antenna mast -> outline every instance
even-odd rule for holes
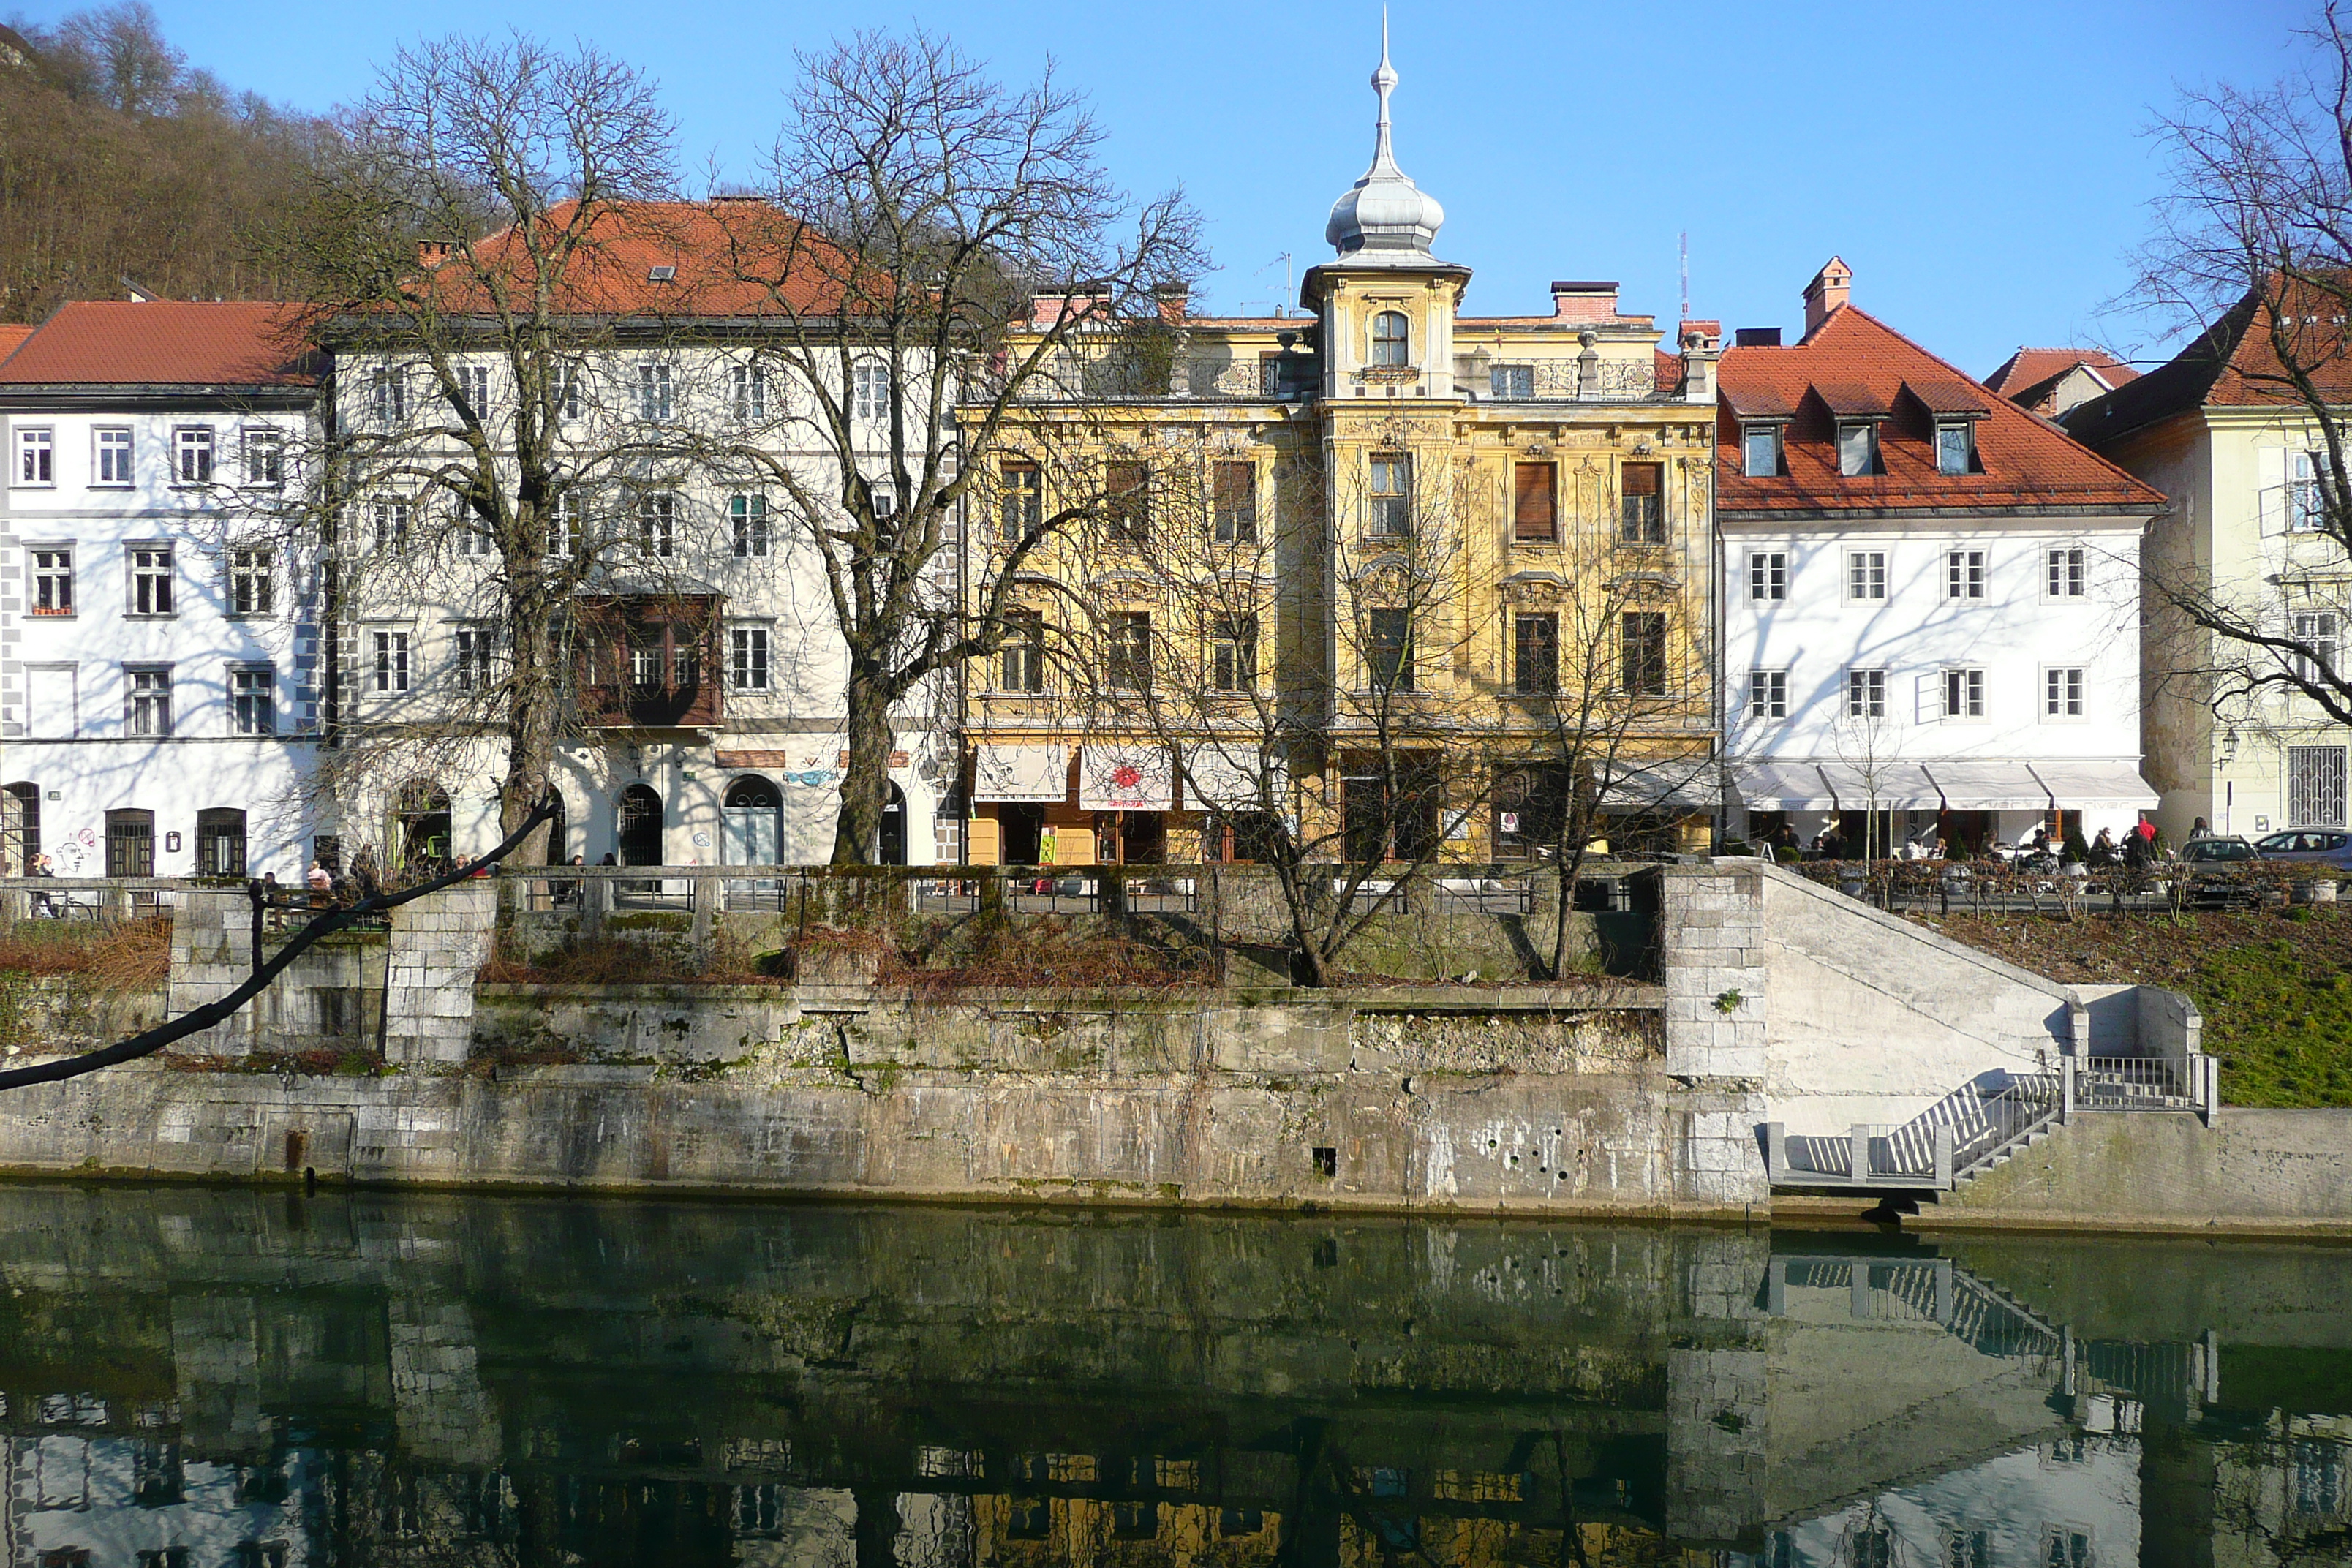
[[[1680,320],[1686,321],[1690,319],[1690,304],[1687,230],[1679,233],[1680,309]]]

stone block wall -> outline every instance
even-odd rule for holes
[[[385,986],[383,1040],[385,1060],[398,1063],[463,1063],[474,1028],[476,977],[491,951],[496,916],[496,884],[485,879],[459,883],[398,907],[393,911]]]

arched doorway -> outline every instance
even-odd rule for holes
[[[237,808],[210,808],[198,812],[196,832],[196,874],[201,877],[244,878],[247,873],[247,812]]]
[[[640,782],[625,787],[618,800],[616,831],[616,861],[624,866],[658,866],[665,863],[663,805],[658,793]]]
[[[782,799],[779,786],[762,776],[747,775],[732,781],[722,798],[722,864],[764,866],[779,864],[782,852]]]
[[[37,784],[21,781],[0,787],[0,875],[34,876],[40,851],[39,807],[41,795]]]
[[[400,786],[394,794],[390,839],[397,858],[394,868],[413,874],[449,864],[453,847],[449,794],[430,780],[412,779]]]
[[[878,833],[877,858],[879,865],[902,867],[908,864],[908,815],[906,799],[902,788],[893,781],[888,786],[888,795],[883,809]]]

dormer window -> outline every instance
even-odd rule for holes
[[[1409,363],[1409,328],[1406,316],[1401,311],[1384,310],[1376,314],[1372,321],[1371,364],[1402,366]]]
[[[1781,473],[1781,429],[1778,424],[1748,424],[1741,426],[1742,473],[1747,477],[1779,477]]]
[[[1943,421],[1934,427],[1937,472],[1943,475],[1964,475],[1977,471],[1972,424],[1966,421]]]
[[[1853,477],[1874,475],[1882,472],[1879,460],[1878,429],[1875,422],[1841,422],[1837,425],[1836,440],[1841,476]]]

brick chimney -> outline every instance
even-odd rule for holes
[[[1617,282],[1611,280],[1553,280],[1550,285],[1555,321],[1588,322],[1614,321],[1617,318]]]
[[[1806,333],[1808,337],[1817,331],[1829,315],[1850,302],[1853,272],[1841,259],[1833,256],[1808,284],[1804,292],[1806,313]]]
[[[436,268],[446,261],[454,249],[454,245],[448,242],[421,241],[417,245],[417,261],[420,266],[426,268]]]
[[[1170,324],[1180,324],[1186,320],[1189,309],[1189,285],[1181,281],[1153,285],[1151,292],[1160,320]]]

